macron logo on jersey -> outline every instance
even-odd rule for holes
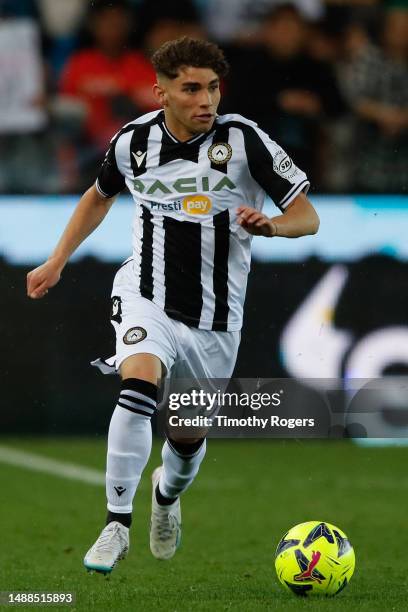
[[[139,150],[135,154],[134,152],[132,153],[136,162],[138,168],[140,168],[146,156],[146,152],[143,152]]]

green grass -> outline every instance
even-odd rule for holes
[[[150,508],[150,471],[159,462],[160,444],[156,444],[136,498],[130,553],[126,561],[121,562],[110,578],[87,573],[82,566],[83,555],[96,538],[104,522],[105,500],[103,488],[0,464],[0,591],[75,591],[78,603],[70,610],[179,612],[232,610],[245,612],[273,610],[374,611],[406,610],[408,593],[407,533],[408,479],[406,468],[408,450],[402,448],[364,449],[347,442],[285,441],[212,441],[198,479],[183,498],[183,544],[171,562],[159,562],[151,556],[148,544],[148,528]],[[356,572],[349,586],[335,599],[301,600],[285,592],[276,581],[273,558],[276,544],[290,526],[311,519],[323,519],[338,525],[349,535],[356,552]],[[105,441],[60,439],[28,440],[0,439],[6,445],[104,470]]]

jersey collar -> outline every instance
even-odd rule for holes
[[[204,142],[209,135],[214,132],[214,124],[210,131],[193,137],[186,141],[182,141],[175,137],[170,131],[167,126],[165,122],[164,111],[159,114],[159,125],[161,129],[171,142],[178,145],[187,145],[200,142]]]

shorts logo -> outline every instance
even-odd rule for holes
[[[123,337],[123,342],[128,345],[132,345],[137,343],[145,339],[147,335],[147,333],[145,329],[141,327],[133,327],[128,330]]]
[[[187,196],[183,199],[182,204],[184,211],[190,214],[195,215],[199,215],[206,214],[210,212],[212,208],[212,204],[211,199],[204,195],[198,195],[196,196]]]
[[[122,321],[122,301],[120,296],[112,296],[111,301],[111,320],[115,321],[120,324]]]
[[[232,155],[232,147],[227,143],[215,143],[209,148],[208,152],[208,156],[211,162],[217,165],[224,164],[230,160]]]

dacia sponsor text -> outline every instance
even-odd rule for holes
[[[133,186],[135,191],[149,195],[168,195],[173,193],[178,194],[187,194],[205,192],[217,192],[224,189],[231,190],[236,189],[236,185],[228,177],[224,177],[210,185],[210,177],[188,178],[180,178],[170,184],[157,180],[151,183],[145,182],[138,178],[133,180]]]

